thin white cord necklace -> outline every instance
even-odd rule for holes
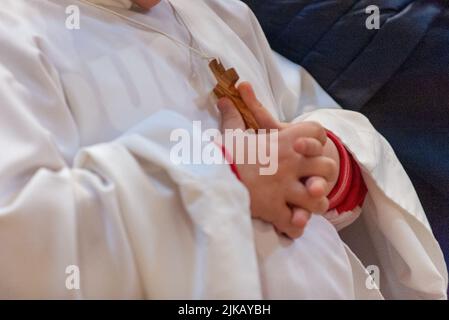
[[[106,7],[99,5],[93,3],[88,0],[78,0],[78,1],[90,6],[97,8],[97,9],[115,16],[120,18],[130,23],[159,34],[164,36],[181,46],[186,48],[192,52],[197,55],[202,59],[212,61],[217,58],[209,56],[200,49],[197,49],[192,46],[181,41],[172,36],[167,33],[160,30],[154,27],[136,20],[132,18],[128,17]],[[186,23],[182,20],[183,23],[188,32],[193,36],[188,28]],[[177,12],[177,14],[181,20],[183,18]],[[172,8],[176,11],[171,3],[169,2]]]
[[[197,55],[204,60],[208,60],[210,68],[218,82],[214,89],[214,93],[218,98],[227,97],[232,101],[241,114],[245,122],[247,128],[258,130],[259,126],[256,120],[248,107],[243,100],[235,86],[239,79],[239,75],[234,68],[226,70],[218,58],[211,57],[204,53],[201,48],[197,49],[192,46],[177,39],[165,32],[146,24],[121,14],[105,7],[93,3],[88,0],[78,0],[78,1],[125,20],[130,23],[164,36],[183,47],[187,48],[192,53]],[[173,10],[180,19],[191,36],[191,40],[194,38],[187,25],[180,14],[176,10],[174,6],[168,1]]]

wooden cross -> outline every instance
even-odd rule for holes
[[[226,70],[222,64],[216,59],[212,60],[209,65],[209,66],[218,82],[218,83],[214,89],[214,93],[219,99],[225,97],[229,98],[234,104],[242,116],[246,125],[247,129],[253,129],[257,131],[260,128],[257,122],[249,108],[245,103],[236,87],[236,84],[239,79],[239,75],[234,68]]]

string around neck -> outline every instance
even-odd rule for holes
[[[172,36],[167,33],[147,24],[126,16],[119,13],[113,10],[97,4],[93,3],[88,0],[76,0],[85,4],[93,7],[104,12],[106,12],[112,15],[120,18],[130,23],[159,34],[164,36],[181,46],[186,48],[201,58],[210,62],[217,58],[209,56],[202,51],[191,46],[179,40]]]

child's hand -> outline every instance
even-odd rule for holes
[[[332,159],[337,163],[337,171],[334,179],[325,181],[320,177],[310,177],[306,182],[306,186],[309,192],[317,195],[323,193],[328,195],[335,185],[338,177],[339,157],[337,149],[332,140],[326,137],[323,137],[324,148],[320,154],[316,141],[314,142],[306,137],[307,145],[301,138],[295,143],[294,147],[296,151],[305,156],[315,156],[322,155]],[[293,125],[289,123],[283,123],[276,120],[270,114],[262,105],[258,100],[251,85],[247,82],[242,82],[238,88],[239,91],[243,99],[250,109],[259,124],[263,124],[265,129],[272,128],[277,128],[281,130]],[[314,123],[322,130],[323,128],[319,123]]]
[[[332,140],[327,137],[323,127],[317,123],[312,123],[308,122],[309,127],[310,126],[314,125],[318,127],[314,130],[320,130],[321,135],[319,141],[324,147],[324,149],[319,146],[317,141],[308,137],[304,137],[297,140],[292,147],[300,154],[307,157],[319,156],[322,155],[335,161],[337,165],[335,174],[331,176],[331,179],[327,180],[320,176],[313,177],[313,176],[303,179],[303,181],[309,193],[313,195],[319,196],[324,193],[327,196],[336,184],[338,178],[339,158],[337,149]],[[238,89],[244,101],[251,111],[259,125],[260,125],[265,129],[277,129],[282,130],[298,124],[283,123],[276,120],[271,115],[258,100],[251,85],[247,82],[244,82],[239,85]]]
[[[327,211],[328,205],[327,195],[328,191],[328,181],[337,180],[338,170],[335,162],[329,158],[322,156],[327,139],[325,131],[319,124],[308,122],[287,126],[276,122],[267,112],[263,112],[250,86],[242,84],[239,89],[246,103],[260,109],[253,112],[262,128],[275,129],[280,129],[277,143],[278,153],[278,170],[272,175],[260,175],[261,163],[251,164],[237,164],[242,181],[249,190],[251,197],[251,210],[253,217],[259,218],[274,225],[281,232],[292,238],[296,238],[302,235],[305,226],[310,218],[310,212],[323,213]],[[240,115],[229,99],[221,99],[218,104],[223,116],[222,129],[244,129],[244,123]],[[229,150],[235,159],[237,150]],[[267,144],[271,146],[270,137],[266,136]],[[256,152],[245,148],[243,152]]]

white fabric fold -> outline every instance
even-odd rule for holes
[[[108,6],[122,8],[128,9],[132,7],[133,3],[131,0],[85,0],[94,4]]]

